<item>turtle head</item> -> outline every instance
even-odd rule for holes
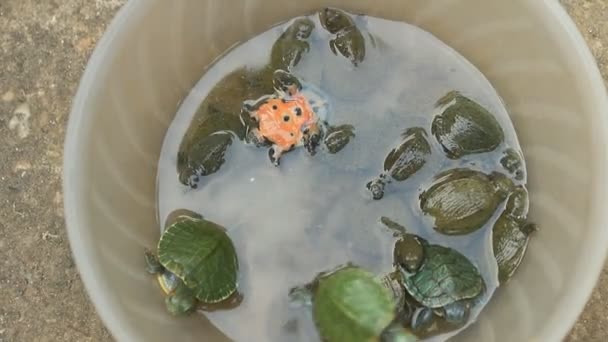
[[[295,95],[302,89],[302,85],[296,76],[286,71],[278,69],[273,74],[273,86],[276,92],[280,94],[285,94],[291,96]]]
[[[197,301],[195,297],[190,293],[185,293],[177,290],[174,294],[170,295],[165,298],[165,304],[167,309],[170,314],[175,315],[181,315],[189,313],[195,306]]]
[[[354,24],[351,18],[344,12],[340,10],[332,8],[325,8],[319,12],[319,18],[322,25],[326,30],[333,34],[337,33],[342,30],[349,27],[353,26]]]
[[[291,37],[295,38],[299,40],[305,40],[310,37],[314,28],[314,24],[311,19],[305,18],[300,18],[295,20],[288,30]]]
[[[157,258],[151,251],[147,250],[146,250],[144,255],[146,264],[146,269],[148,273],[153,274],[158,274],[163,272],[164,268]]]
[[[414,273],[418,271],[423,264],[425,256],[423,240],[417,236],[412,234],[405,234],[402,238],[395,243],[393,256],[395,265],[410,273]]]

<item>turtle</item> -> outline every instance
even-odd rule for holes
[[[477,267],[462,254],[454,249],[430,243],[417,235],[408,233],[404,227],[386,217],[382,217],[381,221],[401,238],[394,244],[394,265],[406,292],[423,307],[412,317],[411,326],[415,331],[428,327],[437,317],[441,317],[447,322],[456,327],[461,327],[467,322],[471,308],[476,305],[485,292],[485,283]]]
[[[396,313],[396,307],[395,302],[389,290],[381,284],[377,276],[362,268],[349,263],[337,267],[332,270],[318,274],[316,278],[309,284],[291,289],[289,295],[292,302],[308,303],[312,305],[313,318],[318,331],[323,341],[332,342],[348,341],[352,342],[365,341],[399,341],[403,342],[416,341],[418,338],[395,323]]]
[[[531,233],[537,230],[536,224],[528,222],[527,218],[529,203],[528,193],[525,187],[520,185],[512,192],[507,200],[505,208],[495,223],[492,229],[493,251],[498,264],[499,278],[500,284],[505,283],[511,278],[523,259],[528,245]]]
[[[402,134],[401,142],[389,152],[384,161],[384,166],[383,171],[378,177],[367,183],[366,187],[374,200],[379,200],[383,198],[384,194],[385,185],[393,180],[400,182],[407,179],[423,167],[426,163],[428,158],[431,153],[431,148],[426,138],[427,136],[426,131],[420,127],[413,127],[405,130]]]
[[[157,275],[157,280],[162,290],[166,294],[165,302],[168,312],[174,315],[181,315],[189,313],[198,308],[205,310],[212,310],[222,308],[233,308],[241,302],[242,296],[238,291],[237,279],[239,266],[235,248],[230,238],[222,226],[202,218],[202,216],[182,214],[177,216],[162,234],[157,247],[157,255],[146,249],[145,254],[146,268],[149,273]]]
[[[225,157],[228,147],[233,144],[234,134],[229,131],[219,131],[202,138],[196,142],[188,152],[180,152],[177,159],[179,179],[181,183],[188,186],[193,189],[198,189],[200,178],[217,172],[225,162]]]
[[[458,159],[467,155],[493,151],[504,141],[504,133],[502,128],[494,116],[486,109],[469,98],[464,96],[457,91],[451,91],[437,101],[436,106],[440,108],[441,112],[433,118],[431,132],[436,138],[448,158],[453,159]]]
[[[279,166],[281,156],[299,146],[304,146],[309,155],[314,155],[321,141],[327,136],[327,132],[331,133],[330,139],[324,141],[330,152],[338,153],[354,135],[352,126],[346,125],[332,127],[326,121],[330,111],[329,103],[320,91],[313,86],[302,82],[293,74],[285,70],[278,69],[274,71],[273,85],[275,92],[271,95],[267,95],[253,101],[244,102],[244,108],[251,118],[258,123],[258,127],[252,128],[248,135],[248,140],[257,146],[266,146],[271,145],[268,152],[269,158],[273,165]],[[342,141],[336,141],[333,133],[342,132]]]
[[[479,171],[463,168],[456,168],[438,174],[435,181],[420,196],[420,208],[423,213],[434,218],[434,229],[442,234],[451,235],[462,235],[474,232],[481,228],[492,216],[500,203],[504,201],[514,187],[512,180],[502,173],[494,172],[488,175]]]
[[[179,148],[177,165],[178,177],[181,183],[194,189],[198,188],[202,177],[208,176],[218,171],[226,161],[224,157],[229,147],[236,138],[242,141],[246,139],[248,130],[254,123],[249,120],[249,116],[243,110],[243,102],[249,99],[257,99],[273,90],[273,77],[275,69],[288,69],[297,65],[309,50],[309,41],[315,25],[309,18],[298,18],[290,24],[273,45],[269,62],[260,68],[253,68],[241,67],[231,72],[216,84],[207,95],[198,109],[183,138]],[[211,137],[216,134],[223,134],[219,136]]]
[[[336,55],[340,54],[347,59],[356,67],[364,61],[366,53],[365,40],[361,31],[356,25],[354,21],[350,15],[343,11],[335,8],[324,8],[319,13],[319,19],[323,28],[334,36],[329,42],[330,50]]]
[[[503,156],[500,160],[500,163],[506,171],[513,176],[515,180],[520,181],[524,180],[525,176],[525,170],[522,153],[513,148],[508,148],[503,152]]]

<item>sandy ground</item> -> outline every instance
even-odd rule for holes
[[[71,256],[64,226],[61,183],[62,163],[62,147],[71,101],[90,53],[112,17],[126,0],[0,0],[0,157],[0,266],[0,341],[112,341],[111,337],[100,321],[84,290]],[[608,79],[608,0],[562,0],[584,35],[598,62],[605,80]],[[608,339],[608,267],[604,271],[590,302],[569,336],[568,341],[599,341]]]

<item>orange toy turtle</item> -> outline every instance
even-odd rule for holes
[[[274,74],[273,82],[275,90],[275,94],[263,97],[253,104],[249,102],[245,103],[244,108],[257,123],[259,127],[251,129],[249,137],[259,145],[266,143],[272,144],[269,150],[269,158],[274,165],[279,166],[281,155],[299,146],[303,146],[313,155],[321,137],[320,119],[314,109],[320,107],[316,102],[314,107],[305,94],[301,92],[302,86],[295,76],[283,70],[277,70]]]

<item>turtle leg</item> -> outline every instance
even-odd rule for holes
[[[529,235],[538,230],[538,228],[536,224],[532,223],[525,223],[520,229],[525,235]]]
[[[446,321],[452,324],[460,326],[464,324],[468,320],[470,311],[470,301],[458,301],[447,305],[443,308]]]
[[[381,176],[371,181],[366,184],[366,187],[371,194],[373,199],[375,200],[379,200],[383,198],[384,194],[385,184],[384,177]]]
[[[153,253],[148,250],[146,250],[144,255],[146,264],[146,269],[148,273],[152,274],[156,274],[160,273],[164,271],[164,268],[157,258]]]
[[[265,146],[266,144],[266,139],[263,137],[258,128],[251,128],[247,134],[247,140],[248,142],[253,144],[258,147]]]
[[[293,305],[297,307],[306,306],[312,306],[312,301],[313,293],[311,284],[306,284],[306,285],[294,287],[289,290],[288,296],[290,305]]]
[[[434,314],[432,308],[424,307],[414,314],[412,318],[411,326],[414,331],[420,330],[424,330],[430,326],[433,322],[434,318]]]
[[[303,132],[303,144],[307,152],[311,155],[316,154],[316,148],[319,146],[322,136],[321,130],[318,123],[315,123],[305,128]]]
[[[333,40],[330,40],[329,45],[330,49],[334,55],[338,55],[338,52],[336,48],[336,43],[335,39],[331,39]]]
[[[271,162],[277,168],[280,164],[280,159],[281,157],[286,151],[282,149],[282,148],[275,144],[268,150],[268,155]]]
[[[173,315],[182,315],[191,312],[195,307],[197,303],[197,300],[192,290],[185,286],[182,282],[175,290],[176,291],[169,295],[165,299],[165,304],[168,311]]]

